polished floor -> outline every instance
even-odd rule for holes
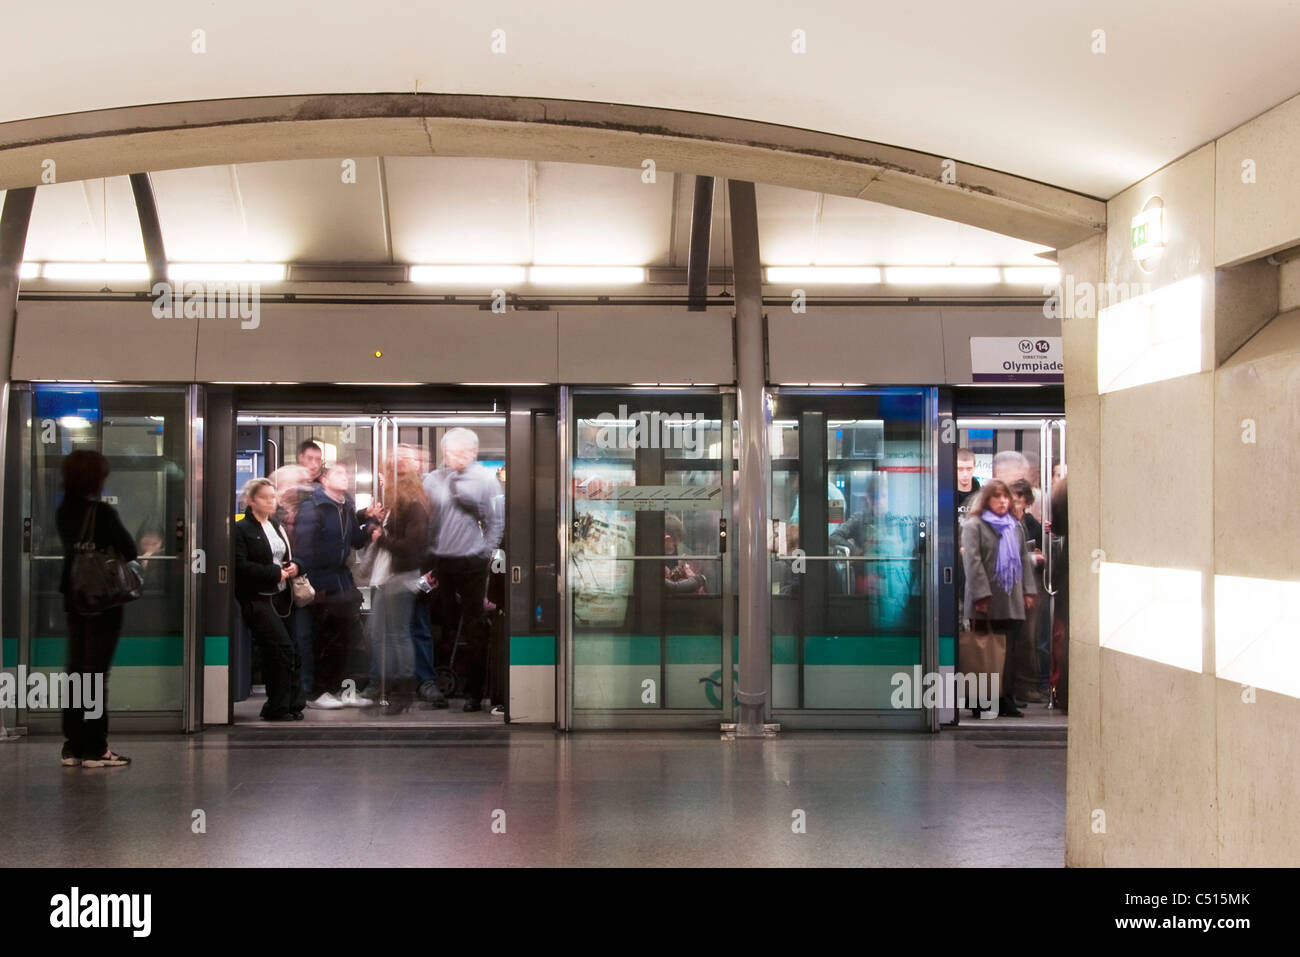
[[[42,735],[0,745],[0,865],[7,866],[781,866],[1063,866],[1066,738],[1060,729],[946,731],[938,735],[788,732],[770,741],[730,741],[708,733],[573,733],[511,728],[462,730],[310,729],[298,725],[280,730],[231,727],[191,736],[112,736],[112,746],[135,759],[128,769],[62,768],[59,739]],[[806,833],[794,833],[801,811]]]
[[[381,707],[324,710],[311,707],[304,708],[304,721],[291,725],[260,720],[260,714],[265,698],[264,693],[258,693],[232,705],[234,724],[251,729],[276,730],[334,728],[411,729],[455,728],[501,728],[505,726],[504,715],[492,715],[490,708],[468,713],[463,710],[464,697],[449,699],[449,708],[438,709],[423,701],[415,701],[408,710],[400,713],[388,713]]]

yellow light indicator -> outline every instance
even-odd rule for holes
[[[378,359],[383,357],[383,353],[381,350],[374,350],[374,357]]]

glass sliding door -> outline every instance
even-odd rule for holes
[[[733,647],[725,647],[721,636],[732,633],[731,570],[721,518],[730,514],[732,470],[730,397],[708,392],[610,392],[572,394],[569,417],[567,604],[572,715],[575,727],[686,725],[714,727],[731,714]]]
[[[772,706],[778,721],[790,726],[879,726],[920,727],[930,723],[918,697],[897,694],[905,679],[909,693],[918,673],[933,669],[929,536],[934,512],[933,436],[934,394],[926,389],[889,389],[849,393],[780,392],[776,398],[769,444],[771,457],[770,514],[775,528],[771,566]]]
[[[114,722],[114,728],[145,730],[183,730],[191,683],[186,681],[192,646],[189,607],[193,516],[190,476],[191,447],[187,389],[54,385],[38,384],[14,396],[25,406],[22,560],[20,566],[22,605],[16,660],[29,674],[62,672],[66,667],[66,620],[59,585],[64,553],[54,517],[62,496],[61,464],[72,451],[87,449],[104,454],[111,469],[102,494],[134,538],[145,576],[143,596],[125,606],[124,625],[111,670],[110,713],[128,720]],[[60,716],[55,709],[20,709],[16,721],[39,730],[55,730]]]

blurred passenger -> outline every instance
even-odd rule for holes
[[[416,686],[421,697],[434,708],[447,708],[448,703],[444,695],[435,687],[435,658],[432,637],[432,614],[434,604],[437,600],[436,580],[430,571],[422,583],[417,582],[418,591],[414,595],[410,625],[410,631],[413,649],[413,664]],[[422,486],[430,471],[430,460],[428,451],[422,447],[418,448],[401,443],[398,447],[398,467],[402,470],[413,470]],[[421,571],[432,570],[432,558],[426,539],[421,561]],[[370,674],[372,684],[378,680],[378,664],[372,658]]]
[[[981,483],[974,477],[975,455],[969,448],[959,448],[956,455],[957,482],[954,494],[954,504],[956,511],[958,524],[964,521],[974,500],[973,496],[979,492]]]
[[[359,696],[354,689],[342,689],[348,648],[364,644],[360,614],[362,597],[353,580],[349,564],[352,552],[380,534],[378,523],[370,520],[378,509],[357,510],[351,494],[352,468],[340,461],[324,472],[320,483],[310,499],[299,507],[297,526],[299,557],[316,594],[312,607],[315,612],[315,682],[308,706],[322,709],[336,709],[347,706],[362,707],[374,703]]]
[[[140,525],[137,531],[136,538],[138,545],[138,559],[143,567],[153,555],[162,554],[164,535],[161,526],[151,520],[147,520]]]
[[[412,618],[429,539],[429,503],[418,474],[418,459],[399,453],[394,467],[388,464],[381,468],[381,480],[385,494],[385,518],[376,543],[388,555],[387,568],[382,581],[372,578],[372,629],[371,674],[380,677],[389,702],[388,714],[403,713],[413,702],[416,688],[412,631]],[[368,686],[364,698],[375,701],[374,690]]]
[[[1001,481],[1009,486],[1013,482],[1023,479],[1028,479],[1031,467],[1028,459],[1023,453],[1012,450],[1005,450],[994,455],[992,466],[993,478]]]
[[[773,563],[774,589],[774,594],[785,597],[796,596],[800,593],[803,575],[795,572],[793,560],[780,560]],[[793,554],[799,547],[799,528],[798,524],[788,523],[786,527],[786,554]]]
[[[1042,518],[1043,494],[1041,488],[1041,471],[1031,467],[1028,483],[1031,487],[1032,497],[1026,509],[1041,526]]]
[[[1018,707],[1025,703],[1044,703],[1049,699],[1038,690],[1039,663],[1038,652],[1038,641],[1042,615],[1048,603],[1044,601],[1031,609],[1027,610],[1020,642],[1018,646],[1019,657],[1016,670],[1014,687],[1010,689]],[[1046,558],[1043,551],[1043,530],[1041,524],[1028,510],[1034,490],[1028,481],[1020,480],[1010,486],[1013,497],[1012,512],[1021,524],[1022,535],[1033,560],[1032,573],[1038,594],[1046,596],[1042,573]]]
[[[309,483],[319,484],[323,473],[324,456],[322,446],[315,439],[307,439],[298,445],[296,463],[307,470]]]
[[[310,468],[302,465],[286,465],[274,471],[270,477],[277,494],[276,517],[286,533],[292,547],[298,551],[297,518],[301,505],[311,498],[318,486],[312,482]],[[314,687],[315,677],[313,637],[315,618],[311,605],[296,610],[291,620],[291,633],[300,657],[300,679],[304,695],[310,697]]]
[[[705,574],[695,570],[690,563],[680,559],[666,558],[664,564],[664,587],[667,592],[674,595],[705,594],[707,589],[707,580]],[[676,515],[664,512],[664,555],[669,556],[677,555],[685,534],[682,520]]]
[[[80,708],[68,707],[63,710],[62,724],[65,740],[60,759],[64,766],[100,767],[129,765],[131,759],[108,749],[108,675],[121,632],[124,614],[122,604],[87,616],[73,611],[69,599],[71,566],[77,543],[92,540],[96,549],[113,549],[122,560],[132,561],[138,556],[135,544],[112,506],[99,500],[111,468],[106,458],[94,450],[74,450],[63,460],[62,469],[63,498],[56,511],[56,525],[63,547],[63,564],[59,590],[63,594],[67,625],[67,673],[74,676],[103,674],[103,686],[96,708],[83,699]],[[98,717],[88,717],[88,712],[97,710]]]
[[[975,464],[975,453],[967,448],[959,448],[956,455],[956,465],[957,479],[954,491],[954,504],[956,520],[955,542],[958,553],[955,577],[955,596],[958,618],[962,615],[961,610],[964,606],[965,579],[964,564],[961,559],[960,549],[961,541],[961,527],[968,517],[970,509],[979,495],[980,483],[974,476]]]
[[[151,560],[164,554],[165,533],[161,525],[152,519],[148,519],[139,526],[135,538],[138,548],[138,558],[144,577],[144,591],[155,592],[164,590],[166,586],[166,561]]]
[[[263,720],[301,720],[304,700],[299,674],[300,658],[292,638],[290,619],[296,615],[289,581],[299,573],[288,537],[275,515],[276,493],[271,480],[259,477],[248,480],[243,490],[245,516],[235,525],[235,591],[243,619],[260,650],[266,687],[266,701],[261,711]]]
[[[1011,698],[1018,642],[1027,608],[1033,607],[1037,594],[1032,572],[1033,560],[1026,547],[1020,524],[1011,513],[1011,493],[1003,481],[994,478],[983,486],[979,501],[962,530],[962,554],[967,580],[964,617],[990,621],[993,631],[1006,634],[1006,662],[1001,680],[999,716],[1023,717]]]
[[[1054,602],[1052,626],[1052,660],[1050,681],[1052,706],[1068,714],[1069,608],[1069,568],[1067,498],[1067,478],[1063,475],[1054,485],[1051,503],[1052,521],[1048,530],[1053,536],[1053,583],[1057,591]]]
[[[483,613],[490,559],[501,540],[503,524],[493,502],[502,489],[491,471],[477,463],[478,437],[472,430],[453,427],[442,438],[443,466],[425,478],[424,487],[431,504],[431,547],[435,560],[441,609],[440,622],[445,632],[454,636],[459,626],[466,653],[466,711],[480,711],[486,673],[486,656],[491,626]]]

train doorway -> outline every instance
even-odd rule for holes
[[[976,627],[965,601],[968,562],[961,549],[963,523],[979,519],[980,492],[993,478],[1006,482],[1012,493],[1012,511],[1022,524],[1026,548],[1034,564],[1031,572],[1038,596],[1008,646],[1014,649],[1007,674],[1012,684],[1011,694],[1022,716],[1005,716],[994,723],[999,729],[1065,727],[1068,702],[1068,581],[1065,512],[1067,463],[1066,447],[1067,425],[1060,408],[1049,396],[1036,403],[1020,393],[1000,405],[994,396],[981,396],[981,403],[957,402],[949,450],[955,475],[949,507],[953,524],[950,560],[943,563],[952,570],[953,602],[944,618],[950,617],[953,636],[959,636],[965,626]],[[941,716],[944,723],[971,723],[978,718],[969,708],[964,713],[952,710]],[[962,671],[960,642],[954,639],[951,651],[958,672]]]
[[[242,492],[251,480],[268,478],[276,485],[277,514],[310,582],[313,567],[323,582],[315,601],[293,609],[285,620],[299,657],[305,702],[300,722],[263,721],[267,668],[229,587],[223,603],[229,637],[226,683],[227,721],[250,728],[498,728],[507,723],[554,723],[554,679],[539,697],[535,669],[512,667],[518,657],[534,659],[548,640],[547,600],[532,601],[537,590],[555,589],[554,552],[555,486],[545,461],[554,458],[555,432],[553,403],[548,391],[515,389],[496,394],[408,395],[400,403],[373,390],[344,390],[351,398],[304,395],[241,395],[239,390],[212,403],[214,425],[224,418],[229,423],[219,507],[225,520],[225,566],[232,586],[236,570],[232,531],[246,512]],[[449,581],[431,562],[438,521],[427,532],[393,524],[403,501],[419,498],[449,527],[466,514],[462,478],[447,484],[447,436],[470,436],[477,447],[467,475],[481,485],[470,523],[488,544],[484,577]],[[339,569],[321,557],[321,541],[339,545],[340,535],[324,537],[317,515],[357,525]],[[346,590],[355,605],[339,623],[340,593]],[[508,466],[519,455],[523,473],[513,477]],[[375,535],[404,546],[381,549]],[[539,521],[551,527],[550,536],[536,535]],[[205,712],[212,721],[221,709],[209,705]],[[337,507],[327,507],[326,494],[338,497]],[[512,705],[511,673],[519,686]],[[418,553],[418,571],[408,556]]]

